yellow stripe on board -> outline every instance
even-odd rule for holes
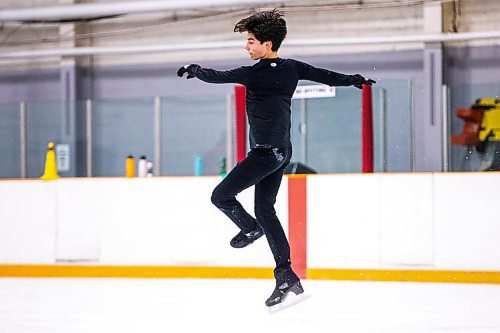
[[[260,279],[273,278],[273,268],[245,267],[219,267],[197,266],[108,266],[62,265],[0,265],[0,277],[57,277],[80,278],[97,278],[101,277],[106,278],[255,278]]]
[[[286,174],[285,176],[288,178],[307,178],[308,176],[308,174]]]
[[[31,277],[35,278],[52,277],[83,278],[242,278],[273,279],[273,268],[251,267],[224,267],[202,266],[108,266],[74,265],[0,265],[0,277]],[[423,282],[480,283],[500,284],[500,272],[492,271],[451,271],[429,270],[378,270],[356,269],[307,269],[307,278],[317,280],[382,281]]]
[[[307,275],[308,279],[334,280],[375,281],[390,281],[413,282],[437,282],[460,283],[481,283],[500,284],[500,272],[492,271],[453,271],[431,270],[377,270],[355,269],[307,269]]]

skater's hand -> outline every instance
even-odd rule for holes
[[[359,83],[354,84],[355,87],[359,89],[363,89],[363,85],[368,85],[370,86],[376,83],[377,82],[371,79],[367,78],[366,78],[359,74],[355,74],[356,80],[358,80]]]
[[[198,66],[196,65],[190,64],[192,65],[186,65],[178,69],[177,74],[180,77],[184,77],[182,76],[186,73],[188,74],[186,78],[189,79],[194,78],[195,76],[191,74],[190,69],[193,67]]]

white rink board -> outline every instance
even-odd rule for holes
[[[130,179],[122,178],[63,179],[55,181],[27,180],[0,180],[0,198],[2,205],[0,212],[0,264],[51,264],[64,261],[109,265],[187,265],[261,267],[274,267],[274,262],[265,237],[246,249],[232,249],[228,242],[238,231],[235,225],[209,201],[212,191],[220,181],[221,177],[159,177]],[[307,233],[307,255],[309,268],[399,269],[404,268],[496,271],[500,270],[500,215],[496,190],[500,184],[500,172],[457,174],[367,174],[317,175],[307,177],[308,228]],[[284,177],[275,208],[284,230],[288,231],[288,182]],[[253,187],[237,196],[244,206],[253,216]]]
[[[217,249],[218,262],[222,262],[224,266],[263,267],[274,267],[275,265],[267,240],[264,236],[250,246],[240,249],[235,249],[229,246],[230,239],[235,236],[239,229],[226,216],[213,206],[209,207],[215,212],[217,221],[218,231],[218,238],[213,242]],[[284,177],[281,184],[277,197],[275,207],[276,213],[281,223],[286,234],[288,235],[288,182],[286,177]],[[237,198],[248,212],[254,217],[254,190],[252,186],[238,195]]]
[[[116,264],[129,265],[140,264],[151,265],[172,263],[172,243],[176,236],[176,231],[170,228],[174,220],[179,221],[173,208],[178,200],[184,200],[184,198],[173,190],[168,179],[159,178],[154,180],[147,178],[143,179],[131,179],[125,180],[113,179],[102,184],[102,198],[103,212],[101,232],[101,245],[100,263],[110,265]],[[177,198],[174,202],[169,201],[173,195]]]
[[[57,205],[56,218],[57,224],[56,247],[56,261],[72,261],[76,260],[95,261],[99,259],[100,248],[99,244],[100,240],[100,231],[102,215],[102,211],[101,182],[96,179],[75,178],[62,181],[54,182],[57,190]]]
[[[351,175],[320,175],[307,177],[307,207],[308,211],[307,218],[307,262],[309,268],[337,267],[348,268],[374,268],[379,267],[379,252],[380,248],[378,210],[379,205],[378,198],[378,178],[374,175],[349,174]]]
[[[424,173],[418,174],[326,175],[308,177],[308,268],[369,268],[388,269],[410,268],[448,270],[500,270],[500,264],[500,211],[496,191],[500,185],[500,173],[439,174]]]
[[[498,192],[500,185],[500,173],[496,172],[478,174],[461,174],[435,175],[435,191],[436,203],[435,222],[436,246],[435,265],[441,269],[492,270],[500,270],[500,203]]]
[[[379,186],[380,209],[379,213],[381,254],[380,252],[381,265],[387,267],[426,266],[431,267],[433,258],[433,174],[415,174],[410,177],[406,174],[378,174]]]
[[[105,264],[154,265],[197,265],[220,266],[245,266],[266,267],[274,265],[266,240],[256,243],[252,251],[232,249],[229,245],[229,241],[239,230],[225,215],[212,205],[210,199],[212,191],[221,180],[221,177],[185,177],[173,178],[143,179],[135,179],[106,184],[103,189],[104,208],[101,236],[101,250],[100,263]],[[287,190],[286,184],[280,190],[276,206],[278,214],[287,219],[287,197],[283,197]],[[253,189],[248,189],[237,197],[253,217]]]
[[[55,183],[42,181],[9,181],[0,182],[0,263],[17,264],[31,263],[36,264],[49,264],[54,262],[56,227],[55,223],[56,203],[56,196]]]
[[[108,265],[189,265],[260,267],[271,267],[275,264],[265,237],[246,249],[233,249],[228,242],[240,230],[210,202],[211,193],[220,181],[221,177],[159,177],[127,179],[123,178],[63,179],[55,181],[1,181],[0,186],[0,197],[5,206],[0,212],[0,240],[2,247],[0,254],[0,263],[32,263],[79,262]],[[286,233],[288,232],[288,183],[284,177],[277,199],[276,210]],[[254,217],[254,192],[251,188],[244,191],[237,197],[250,214]]]

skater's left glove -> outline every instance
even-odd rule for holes
[[[356,88],[361,89],[363,88],[363,85],[368,85],[370,86],[376,83],[377,82],[371,79],[367,78],[366,78],[359,74],[355,74],[354,77],[357,82],[354,85]]]
[[[186,65],[178,69],[177,74],[179,77],[183,77],[183,75],[187,73],[187,77],[185,78],[189,79],[194,78],[193,71],[195,68],[199,68],[201,66],[194,64],[190,64],[192,65]]]

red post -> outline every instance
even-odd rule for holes
[[[237,85],[234,90],[235,94],[235,105],[236,139],[236,162],[239,162],[245,158],[246,154],[246,142],[247,138],[246,129],[246,90],[245,86]]]
[[[369,85],[363,85],[362,96],[362,173],[372,173],[374,170],[373,135],[373,118],[372,95],[372,87]]]

